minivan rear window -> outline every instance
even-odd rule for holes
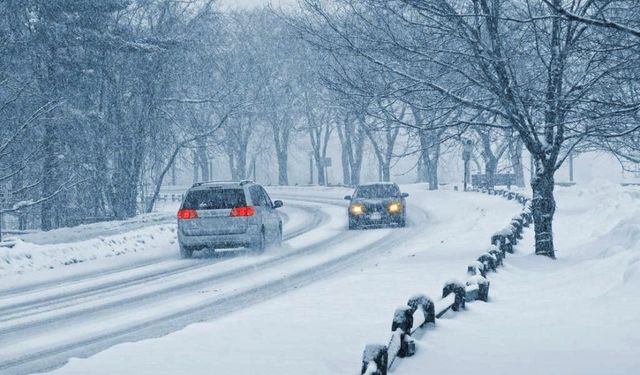
[[[217,209],[230,209],[232,208],[246,206],[245,194],[243,189],[209,189],[205,190],[194,190],[189,192],[186,197],[183,206],[184,209],[194,209],[198,210]]]

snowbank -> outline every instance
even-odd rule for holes
[[[640,227],[640,189],[607,184],[603,186],[557,188],[557,213],[554,232],[558,253],[555,261],[532,255],[533,232],[529,231],[518,247],[519,251],[506,261],[506,267],[492,277],[492,304],[470,306],[474,314],[464,314],[443,324],[418,345],[422,346],[415,359],[403,363],[396,374],[437,373],[459,374],[476,373],[507,374],[636,374],[640,365],[640,319]]]
[[[387,252],[345,272],[211,322],[196,324],[161,338],[115,346],[88,359],[74,359],[55,374],[106,374],[123,373],[150,374],[167,373],[252,375],[257,373],[274,374],[355,374],[359,368],[363,345],[372,342],[385,342],[388,338],[389,324],[396,306],[406,303],[406,297],[420,291],[438,297],[444,282],[453,276],[465,274],[466,264],[489,245],[489,237],[496,227],[504,225],[520,208],[516,203],[484,194],[443,191],[429,192],[420,185],[403,187],[411,194],[408,200],[409,227],[397,230],[407,234],[406,238],[390,246]],[[309,195],[332,197],[339,201],[350,189],[321,189]],[[286,196],[292,189],[277,188],[269,190],[272,196]],[[379,235],[388,229],[362,231],[370,237]]]
[[[142,252],[153,252],[153,256],[177,254],[176,235],[176,224],[162,224],[134,230],[119,234],[107,236],[99,236],[92,238],[86,233],[88,240],[63,242],[41,245],[24,240],[18,239],[14,247],[10,248],[0,248],[0,277],[23,272],[58,268],[64,266],[98,259],[109,258],[120,255]],[[73,233],[72,228],[60,230]],[[38,232],[38,236],[45,235]],[[84,231],[79,228],[80,234]]]

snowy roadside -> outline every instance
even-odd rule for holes
[[[13,236],[13,247],[0,247],[0,278],[9,283],[18,282],[22,274],[48,270],[61,267],[100,259],[107,260],[126,254],[138,254],[137,261],[166,255],[175,250],[175,212],[177,204],[165,203],[159,207],[159,212],[140,215],[127,220],[103,222],[53,230],[45,232],[39,231]],[[29,278],[36,279],[43,274]],[[152,248],[154,251],[144,251]]]
[[[400,241],[381,256],[366,262],[357,269],[337,275],[258,305],[211,322],[196,324],[162,338],[118,345],[86,360],[75,359],[55,373],[64,374],[103,374],[124,373],[255,374],[257,369],[264,373],[281,374],[352,374],[357,372],[362,349],[366,343],[385,341],[388,337],[390,319],[396,306],[404,304],[407,296],[420,292],[438,294],[443,282],[454,276],[462,276],[466,263],[486,247],[487,237],[518,211],[518,204],[487,195],[424,191],[424,186],[406,186],[410,195],[409,219],[417,234]],[[341,199],[342,188],[327,194]]]
[[[636,188],[624,188],[614,185],[596,188],[557,188],[557,217],[554,231],[558,250],[556,262],[533,255],[533,231],[527,231],[515,254],[507,258],[505,265],[497,274],[491,274],[491,304],[469,304],[470,314],[461,314],[452,319],[441,321],[435,330],[429,330],[418,343],[417,356],[402,363],[396,374],[439,373],[456,374],[480,373],[503,374],[636,374],[640,365],[640,301],[637,297],[640,289],[640,191]]]
[[[62,228],[46,232],[37,231],[15,236],[12,247],[0,247],[0,277],[5,285],[18,285],[22,283],[48,279],[52,276],[49,270],[57,269],[55,277],[79,271],[89,273],[107,267],[115,267],[130,264],[140,264],[170,258],[178,259],[176,236],[175,214],[179,203],[171,202],[159,205],[159,213],[143,214],[127,220],[103,222],[68,228]],[[301,208],[285,207],[282,211],[283,221],[287,230],[296,230],[304,220],[306,213]],[[82,267],[63,267],[83,263]]]

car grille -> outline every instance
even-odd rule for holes
[[[385,208],[383,204],[371,204],[366,206],[366,211],[370,213],[377,212],[384,213],[386,212]]]

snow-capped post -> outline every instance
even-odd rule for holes
[[[486,271],[483,263],[478,261],[473,261],[473,262],[469,264],[467,269],[467,273],[471,275],[477,275],[486,276]]]
[[[484,266],[486,270],[490,270],[495,272],[497,268],[497,263],[498,261],[495,256],[487,252],[484,252],[478,259],[478,261],[482,263]]]
[[[524,229],[525,228],[528,227],[527,218],[527,216],[525,210],[523,209],[519,214],[520,220],[522,221],[522,225]]]
[[[512,224],[509,225],[509,226],[511,230],[511,235],[507,237],[512,245],[517,245],[518,241],[518,231],[517,227]]]
[[[408,300],[407,304],[412,310],[412,315],[419,309],[421,309],[424,316],[424,321],[420,327],[424,326],[428,323],[435,323],[435,307],[433,301],[428,297],[424,295],[415,295]]]
[[[511,222],[511,227],[513,228],[514,238],[517,240],[522,238],[522,223],[518,220],[514,218]]]
[[[502,250],[505,252],[509,253],[513,253],[514,252],[513,248],[514,242],[514,235],[511,227],[509,227],[504,229],[499,233],[504,236],[505,240],[504,245],[503,243]]]
[[[512,222],[517,222],[520,227],[522,227],[524,223],[524,218],[522,214],[523,213],[516,215],[512,218]]]
[[[498,232],[491,236],[491,245],[497,247],[504,255],[505,250],[504,245],[506,242],[505,238],[503,234],[499,232]]]
[[[459,311],[465,307],[465,287],[462,283],[455,281],[450,281],[444,285],[443,289],[442,298],[446,298],[449,294],[454,293],[455,295],[455,301],[451,307],[453,311]]]
[[[465,289],[467,301],[480,300],[486,302],[488,301],[488,296],[490,283],[489,280],[484,277],[480,276],[473,276],[469,278],[466,284],[467,286]]]
[[[415,343],[411,337],[411,330],[413,326],[413,314],[414,310],[409,306],[403,306],[396,309],[391,328],[392,332],[400,332],[400,345],[397,352],[397,356],[401,358],[412,356],[415,352]]]
[[[503,264],[503,259],[505,258],[505,254],[500,251],[496,246],[492,245],[487,252],[492,255],[496,258],[496,265],[498,266],[502,266]],[[486,275],[481,275],[484,276]]]
[[[364,349],[362,362],[361,375],[387,375],[388,357],[388,350],[386,346],[382,345],[369,344]]]

